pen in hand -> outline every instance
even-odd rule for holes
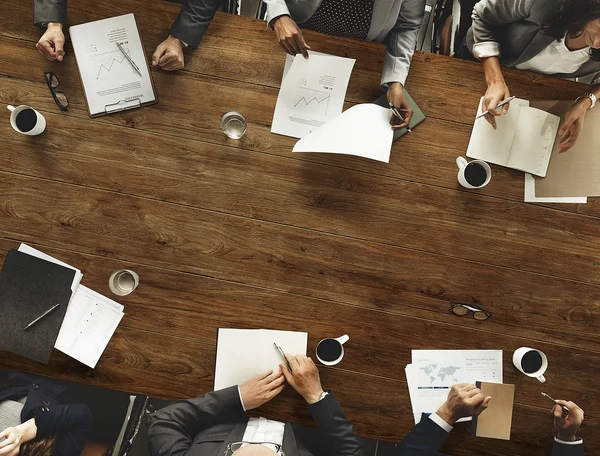
[[[507,104],[515,98],[517,97],[515,96],[510,96],[510,97],[502,101],[497,104],[495,109],[498,109]],[[488,114],[489,114],[489,110],[487,110],[476,116],[476,119],[478,119]]]
[[[393,115],[394,115],[403,123],[406,121],[399,111],[392,103],[388,103]],[[412,131],[409,125],[406,126],[407,130],[409,133],[412,132]]]
[[[274,344],[275,346],[280,353],[284,360],[289,371],[292,372],[292,369],[290,364],[286,357],[284,351],[281,349],[282,348],[275,343]]]
[[[543,392],[541,392],[541,395],[547,398],[557,405],[560,405],[565,413],[569,413],[569,408],[563,405],[557,404],[555,399],[553,398],[549,395]]]

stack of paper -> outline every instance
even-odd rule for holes
[[[80,284],[83,275],[81,271],[25,244],[21,244],[18,250],[23,253],[72,269],[76,271],[71,289],[72,295],[54,347],[73,358],[92,368],[95,367],[122,318],[124,307],[112,300]]]
[[[412,364],[407,365],[405,369],[415,423],[419,423],[422,413],[434,413],[445,401],[452,385],[462,383],[474,384],[478,381],[483,381],[495,383],[502,383],[502,350],[412,350]]]

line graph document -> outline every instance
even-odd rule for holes
[[[156,100],[145,56],[135,18],[133,14],[124,15],[70,27],[70,33],[90,113],[92,115],[118,110],[123,107],[134,107]],[[128,57],[134,61],[141,71],[141,77],[135,70],[116,44],[120,43]]]
[[[309,52],[309,58],[305,59],[301,57],[294,58],[292,63],[286,62],[286,67],[274,114],[271,132],[298,138],[302,138],[341,113],[349,80],[356,60],[313,52]]]

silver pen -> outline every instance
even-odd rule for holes
[[[549,399],[557,405],[560,405],[562,408],[564,412],[569,413],[569,409],[565,406],[564,405],[556,404],[556,402],[554,398],[553,398],[549,395],[543,392],[541,392],[541,395]]]
[[[56,305],[52,307],[46,311],[41,315],[34,320],[25,327],[25,331],[27,329],[39,321],[50,313],[54,310],[60,306],[60,304],[56,304]]]
[[[292,372],[292,370],[291,365],[290,365],[288,360],[280,346],[278,346],[274,341],[274,344],[277,349],[278,350],[285,361],[286,364],[290,372]]]
[[[142,76],[141,72],[139,68],[132,59],[125,51],[119,42],[116,42],[116,43],[118,47],[137,73],[140,75],[138,76]]]
[[[402,123],[406,121],[405,120],[398,110],[392,103],[388,103],[391,110],[394,115],[399,118]],[[406,126],[407,130],[409,133],[412,132],[410,126]]]
[[[510,103],[516,96],[510,96],[510,97],[498,103],[495,109],[497,109],[505,105],[506,104]],[[487,110],[476,116],[476,119],[478,119],[488,114],[489,112],[489,110]]]

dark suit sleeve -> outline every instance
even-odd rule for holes
[[[211,22],[217,10],[221,3],[221,0],[185,0],[178,16],[170,29],[169,34],[179,39],[192,48],[197,48],[204,34]]]
[[[150,415],[149,422],[148,441],[150,456],[172,456],[185,454],[192,444],[197,433],[203,429],[213,425],[229,421],[233,418],[243,413],[243,409],[237,386],[209,393],[193,399],[178,401]]]
[[[67,0],[34,0],[34,24],[39,27],[43,27],[43,24],[50,22],[59,22],[64,25],[66,20],[67,8]]]
[[[552,456],[584,456],[584,446],[583,442],[573,445],[563,443],[559,443],[555,439],[552,451]]]
[[[343,412],[339,403],[333,393],[329,392],[327,396],[321,400],[309,406],[311,414],[318,427],[318,431],[322,441],[330,445],[332,453],[331,456],[363,456],[363,450],[359,440],[354,431],[352,423],[348,421]]]
[[[52,455],[59,456],[71,456],[80,454],[84,446],[88,434],[92,427],[92,416],[89,408],[83,404],[66,404],[64,405],[51,405],[48,407],[37,407],[34,412],[34,416],[37,428],[36,438],[57,435],[56,446]]]
[[[440,447],[447,439],[450,434],[443,429],[424,414],[423,413],[421,420],[418,425],[413,428],[400,444],[396,445],[395,456],[424,456],[437,455]]]

